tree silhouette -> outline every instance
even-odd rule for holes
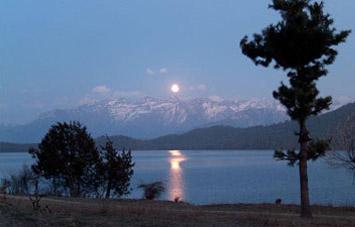
[[[345,41],[350,32],[349,30],[337,32],[333,25],[333,20],[329,14],[324,13],[323,6],[323,2],[314,2],[310,0],[273,0],[269,7],[280,13],[282,20],[276,24],[272,24],[265,28],[261,34],[254,34],[252,41],[249,41],[247,35],[241,40],[240,45],[243,53],[251,59],[257,65],[261,65],[267,68],[272,62],[275,69],[281,69],[286,72],[289,81],[289,85],[282,83],[278,90],[273,92],[274,98],[278,100],[286,107],[288,115],[299,124],[299,131],[296,133],[300,147],[299,153],[292,149],[286,152],[280,151],[275,152],[275,157],[284,160],[288,160],[291,164],[298,163],[299,167],[301,198],[301,217],[312,217],[309,199],[307,165],[307,160],[311,159],[315,159],[323,155],[328,146],[327,141],[312,139],[307,128],[306,121],[310,116],[319,114],[324,110],[328,109],[332,101],[331,97],[319,97],[319,92],[316,86],[316,81],[320,78],[327,75],[326,66],[332,64],[336,58],[337,52],[333,47]]]
[[[134,164],[132,161],[131,150],[125,151],[125,148],[121,153],[116,150],[113,145],[113,143],[107,136],[107,140],[105,146],[101,146],[101,155],[102,161],[100,170],[98,172],[101,176],[103,182],[102,185],[105,192],[105,198],[110,198],[112,194],[119,197],[129,193],[129,188],[131,176],[133,175],[133,168]]]
[[[78,122],[65,123],[58,123],[50,128],[48,132],[42,140],[37,149],[31,148],[28,152],[36,159],[36,163],[31,166],[34,172],[50,180],[56,179],[63,184],[63,187],[69,189],[70,195],[75,197],[85,195],[85,193],[90,193],[96,185],[96,167],[98,162],[100,161],[98,152],[94,141],[91,136],[87,133],[86,128]]]
[[[349,170],[353,173],[353,182],[355,179],[355,112],[346,119],[344,123],[338,125],[337,129],[334,133],[334,140],[333,144],[336,144],[337,146],[342,148],[342,151],[337,151],[333,150],[328,153],[328,161],[332,166],[345,168]]]
[[[148,200],[153,200],[159,198],[161,195],[165,190],[165,188],[163,182],[159,181],[151,183],[144,184],[146,183],[139,184],[138,187],[139,188],[143,189],[144,193],[143,197]]]

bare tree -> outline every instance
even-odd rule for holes
[[[334,133],[333,140],[334,147],[342,149],[340,151],[334,150],[334,149],[327,154],[327,160],[329,164],[336,167],[340,167],[345,168],[353,172],[353,180],[355,180],[355,113],[347,118],[343,123],[338,126],[336,132]]]

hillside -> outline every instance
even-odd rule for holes
[[[0,142],[0,152],[22,152],[26,151],[31,147],[35,147],[38,145],[36,144],[19,144],[3,142]]]
[[[162,149],[264,149],[287,148],[293,148],[297,146],[297,139],[294,133],[297,129],[297,126],[294,122],[288,121],[287,122],[276,124],[269,126],[261,126],[246,128],[236,128],[228,126],[215,126],[207,128],[196,129],[182,134],[169,135],[150,140],[137,140],[120,136],[114,136],[110,138],[121,147],[128,147],[141,150],[145,149],[149,150]],[[313,138],[333,138],[333,142],[337,140],[337,127],[350,117],[355,121],[355,102],[344,106],[334,111],[326,113],[322,115],[309,120],[308,125]],[[98,141],[102,142],[102,138]]]

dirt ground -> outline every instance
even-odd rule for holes
[[[35,226],[142,226],[247,226],[323,226],[355,226],[355,207],[345,207],[313,206],[314,219],[303,219],[299,218],[299,207],[295,205],[251,204],[215,205],[198,206],[185,203],[178,203],[163,201],[125,200],[72,199],[64,198],[42,198],[40,202],[41,209],[37,210],[33,210],[31,201],[27,197],[13,196],[0,196],[0,226],[24,226],[28,227]]]

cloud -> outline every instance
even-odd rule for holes
[[[140,97],[145,95],[142,92],[138,91],[114,91],[112,96],[117,98],[118,97]]]
[[[201,84],[194,86],[190,86],[190,90],[193,91],[206,91],[208,89],[207,85],[203,84]]]
[[[94,87],[91,91],[91,94],[88,94],[83,101],[86,102],[91,102],[94,100],[102,99],[105,98],[109,98],[126,97],[143,96],[142,92],[138,91],[128,91],[116,90],[112,90],[106,86],[104,85]]]
[[[154,75],[158,74],[160,75],[164,75],[168,73],[168,69],[164,67],[156,71],[150,68],[146,68],[146,74],[149,75]]]
[[[168,73],[168,69],[166,68],[161,68],[159,71],[160,74],[163,75]]]
[[[100,85],[93,88],[90,93],[87,93],[83,98],[79,100],[78,104],[81,105],[90,105],[100,101],[113,99],[122,98],[131,98],[133,99],[143,97],[144,95],[142,92],[138,91],[131,91],[113,90],[104,85]]]
[[[198,89],[196,90],[203,91],[207,90],[207,85],[203,84],[199,84],[199,86],[198,84],[196,88]]]
[[[80,100],[79,101],[79,105],[89,105],[94,104],[97,100],[93,98],[86,97]]]
[[[104,85],[99,85],[101,86],[97,86],[92,89],[93,94],[94,93],[101,94],[106,94],[110,92],[111,90],[111,89]]]
[[[223,98],[219,96],[215,95],[211,96],[208,98],[212,101],[219,102],[223,101]]]
[[[148,68],[146,70],[146,74],[151,75],[155,75],[155,73],[152,69]]]

